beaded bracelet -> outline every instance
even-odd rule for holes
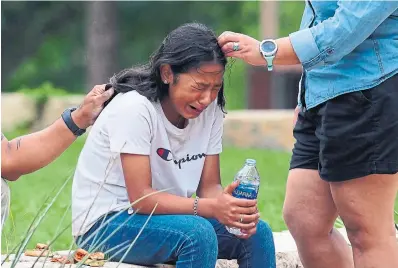
[[[194,216],[195,216],[199,215],[197,213],[198,203],[199,197],[196,197],[194,201],[193,209],[194,211]]]

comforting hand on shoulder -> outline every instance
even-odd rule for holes
[[[97,85],[87,94],[82,103],[76,111],[72,113],[72,117],[74,121],[79,128],[84,129],[92,125],[101,112],[103,108],[103,104],[113,95],[115,89],[111,88],[109,90],[105,90],[105,84],[101,85]]]

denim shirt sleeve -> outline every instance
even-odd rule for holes
[[[289,35],[293,48],[304,68],[307,70],[320,66],[328,64],[333,64],[351,52],[367,38],[371,35],[376,28],[390,15],[398,8],[398,1],[352,1],[340,0],[338,3],[338,8],[333,16],[310,28],[300,30]]]

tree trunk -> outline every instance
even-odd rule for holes
[[[86,6],[87,32],[87,50],[86,54],[87,64],[87,91],[91,90],[94,85],[106,83],[108,82],[110,77],[117,71],[117,35],[116,6],[117,2],[113,1],[89,1]]]

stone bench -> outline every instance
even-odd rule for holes
[[[299,258],[296,245],[291,235],[287,230],[282,232],[275,232],[274,237],[276,253],[276,268],[304,268]],[[31,268],[36,258],[32,257],[22,256],[19,261],[16,267],[21,268]],[[238,268],[236,260],[218,260],[217,264],[215,268]],[[44,268],[54,268],[62,266],[58,263],[51,263],[48,259],[44,265]],[[121,263],[119,267],[122,268],[151,268],[135,265]],[[106,262],[103,267],[108,268],[116,268],[119,264],[115,262]],[[9,261],[6,262],[0,267],[5,268],[10,268],[12,263],[13,255],[11,255]],[[347,243],[349,244],[346,232],[344,228],[337,229],[343,236]],[[160,264],[151,267],[162,268],[173,268],[176,266]],[[43,256],[35,267],[42,267],[45,259]],[[57,253],[61,255],[68,255],[68,251],[58,251]],[[75,264],[71,265],[69,264],[64,266],[67,268],[76,268]],[[396,235],[398,243],[398,231]],[[4,259],[5,255],[2,255],[2,260]]]
[[[293,128],[293,122],[294,110],[242,110],[240,111],[231,111],[226,114],[224,122],[223,145],[244,148],[257,148],[277,150],[286,151],[290,152],[294,145]]]
[[[275,232],[274,237],[276,252],[277,268],[301,268],[303,267],[299,259],[296,245],[292,237],[288,231],[284,231],[282,232]],[[35,257],[22,256],[19,261],[17,265],[18,268],[30,268],[36,259]],[[236,260],[218,260],[216,268],[237,268],[238,266]],[[51,263],[48,259],[43,267],[47,268],[51,268],[60,267],[60,263]],[[122,268],[143,268],[145,267],[134,265],[121,263],[119,267]],[[115,262],[108,262],[103,266],[106,268],[115,268],[119,264]],[[9,268],[11,265],[11,260],[13,259],[13,255],[11,255],[10,260],[1,266],[4,268]],[[163,268],[172,268],[176,266],[160,264],[152,267]],[[41,267],[45,259],[43,256],[39,261],[37,267]],[[68,255],[68,251],[58,251],[57,253],[61,255]],[[71,268],[75,268],[77,265],[68,265],[64,267]],[[346,237],[344,229],[340,229],[341,233]],[[5,257],[3,254],[2,259]]]

